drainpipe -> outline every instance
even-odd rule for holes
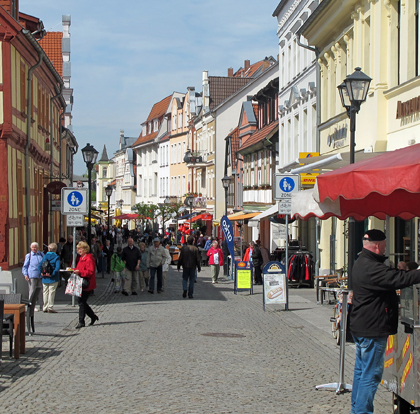
[[[33,66],[29,68],[27,78],[27,106],[27,142],[25,146],[25,164],[27,168],[25,175],[25,179],[26,195],[25,199],[26,205],[27,229],[26,236],[27,234],[27,248],[29,249],[32,242],[31,227],[31,214],[30,191],[30,176],[32,169],[30,163],[29,151],[31,140],[31,125],[32,103],[32,75],[35,69],[39,67],[42,64],[44,55],[38,52],[39,61]]]
[[[320,71],[319,67],[318,60],[320,53],[319,49],[316,47],[312,47],[301,43],[301,35],[299,32],[296,38],[298,46],[300,46],[315,53],[316,59],[316,121],[318,126],[320,123],[320,86],[321,82]],[[320,221],[317,217],[316,222],[316,237],[315,266],[315,276],[319,276],[320,258],[320,253],[319,249],[321,226]],[[320,153],[319,152],[320,148],[319,131],[317,127],[316,132],[316,152]]]
[[[54,147],[54,137],[53,128],[54,124],[53,119],[53,101],[62,95],[63,84],[59,84],[59,92],[54,96],[50,100],[50,106],[49,110],[50,112],[50,156],[51,160],[50,169],[50,183],[53,179],[53,167],[54,153],[53,155]],[[53,237],[54,235],[54,230],[53,225],[54,223],[53,219],[53,215],[52,204],[53,196],[50,192],[50,231],[51,229],[50,237],[51,243],[54,239]],[[59,161],[61,166],[61,127],[59,127],[59,138],[60,144]],[[61,179],[61,169],[59,172],[59,176]],[[59,121],[61,122],[61,115],[60,113]],[[61,227],[61,219],[60,217],[60,229]]]

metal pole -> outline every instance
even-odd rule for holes
[[[349,217],[348,244],[348,287],[351,291],[352,287],[352,270],[355,260],[355,221],[353,217]],[[352,106],[350,109],[350,165],[355,162],[355,141],[356,119],[356,110],[358,109]]]
[[[88,168],[88,242],[89,248],[91,245],[91,174],[93,165],[89,162],[87,166]]]
[[[107,232],[108,234],[107,240],[108,239],[109,241],[110,237],[110,196],[108,196],[108,224],[107,222],[108,226]]]
[[[76,227],[73,227],[73,253],[72,268],[74,269],[76,266]],[[76,306],[75,305],[75,296],[72,296],[72,307]]]
[[[228,188],[225,188],[225,214],[227,217],[228,206],[227,208],[228,204],[227,200],[228,194]]]
[[[289,258],[288,250],[289,238],[289,226],[288,219],[289,217],[287,213],[285,217],[286,231],[286,235],[285,256],[285,262],[286,280],[285,285],[286,295],[286,299],[285,310],[288,311],[289,309],[288,302],[288,278]]]

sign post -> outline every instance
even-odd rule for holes
[[[279,201],[279,214],[285,214],[286,234],[285,255],[285,259],[286,269],[290,268],[289,267],[289,254],[288,250],[289,244],[289,224],[288,220],[291,213],[291,200],[292,194],[299,191],[299,175],[293,174],[275,174],[275,185],[274,190],[273,199]],[[286,295],[286,301],[285,310],[289,310],[288,307],[288,291],[287,276],[286,279],[285,287]]]

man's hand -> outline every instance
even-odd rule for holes
[[[29,276],[25,275],[27,276],[24,276],[26,281],[29,281]]]

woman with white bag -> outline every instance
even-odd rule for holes
[[[87,300],[91,293],[96,287],[96,263],[93,255],[89,253],[90,248],[86,242],[79,242],[77,246],[77,251],[80,256],[80,259],[74,271],[75,274],[88,281],[83,284],[82,295],[78,297],[79,311],[79,322],[75,329],[79,329],[85,326],[85,317],[86,315],[91,318],[90,326],[100,319],[98,317],[87,303]]]

